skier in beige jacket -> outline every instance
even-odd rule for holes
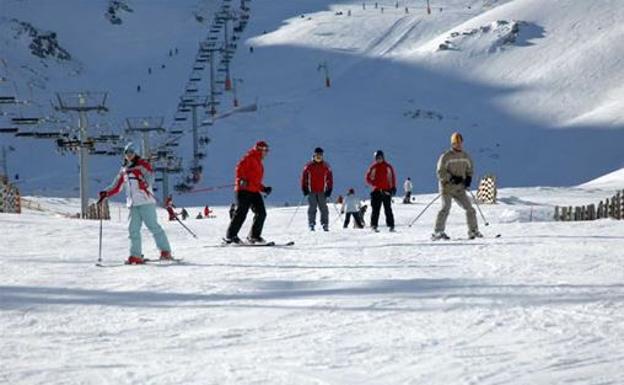
[[[468,237],[472,239],[483,236],[478,229],[478,225],[476,217],[476,212],[471,203],[465,190],[470,187],[474,170],[473,162],[469,155],[463,151],[463,136],[458,132],[451,134],[451,149],[442,154],[437,163],[437,174],[439,182],[439,187],[442,200],[442,207],[437,216],[434,233],[432,236],[432,240],[449,239],[448,235],[445,232],[446,221],[450,211],[452,200],[454,200],[466,211],[466,215],[468,226]]]

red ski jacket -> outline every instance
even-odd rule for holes
[[[396,187],[396,177],[395,172],[392,166],[384,160],[380,163],[374,162],[369,168],[366,174],[366,180],[367,184],[373,188],[373,191],[378,190],[388,190]]]
[[[260,151],[252,147],[248,152],[238,163],[236,167],[235,191],[239,191],[262,192],[264,189],[264,185],[262,184],[264,169],[262,162],[262,155]]]
[[[331,168],[327,162],[323,161],[319,162],[311,161],[305,165],[301,178],[301,187],[313,193],[319,193],[332,190],[333,186],[333,176]]]

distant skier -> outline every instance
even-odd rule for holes
[[[403,185],[404,190],[405,194],[403,202],[405,204],[411,204],[411,197],[413,188],[413,184],[410,177],[408,177],[405,181]]]
[[[175,206],[173,203],[173,199],[171,195],[168,195],[165,200],[164,202],[164,206],[168,213],[169,217],[169,221],[173,221],[176,220],[176,214],[174,210]]]
[[[263,160],[269,152],[269,147],[267,143],[259,140],[237,164],[235,173],[236,211],[227,230],[225,243],[242,243],[238,235],[250,208],[254,213],[253,224],[247,239],[250,243],[263,243],[267,242],[261,236],[266,215],[266,211],[263,199],[261,193],[270,194],[273,189],[269,186],[264,186],[263,181],[264,171]]]
[[[209,218],[209,217],[212,212],[212,211],[209,207],[208,205],[205,205],[204,209],[203,213],[204,211],[204,216],[205,218]]]
[[[393,232],[395,224],[392,208],[392,196],[396,195],[396,175],[393,167],[386,161],[382,150],[378,150],[374,154],[375,161],[369,168],[366,174],[366,183],[372,188],[371,197],[371,204],[372,208],[371,219],[371,226],[372,230],[377,231],[381,206],[383,204],[386,221],[389,231]]]
[[[130,256],[127,261],[130,264],[144,264],[141,241],[141,227],[143,222],[152,234],[160,251],[160,260],[172,260],[171,248],[165,232],[158,223],[156,212],[156,201],[154,197],[152,188],[154,172],[150,163],[139,156],[136,152],[132,143],[128,143],[124,149],[124,160],[122,168],[111,185],[99,193],[99,203],[106,199],[115,195],[121,191],[122,187],[126,190],[127,205],[130,210],[129,234],[130,244]]]
[[[318,147],[314,151],[312,160],[305,165],[301,177],[301,186],[303,195],[308,197],[309,208],[308,209],[308,223],[311,231],[315,230],[317,207],[320,212],[320,221],[324,231],[329,231],[329,213],[327,203],[327,199],[331,196],[333,185],[333,175],[330,165],[324,161],[324,152],[322,148]]]
[[[350,218],[353,217],[355,224],[356,228],[363,228],[364,225],[360,216],[360,201],[355,195],[355,190],[352,188],[350,188],[344,200],[342,211],[345,213],[345,218],[343,228],[347,228],[350,222]]]
[[[229,216],[231,220],[234,216],[236,211],[236,204],[234,203],[232,203],[229,209]]]
[[[182,218],[182,220],[186,220],[189,216],[189,215],[188,211],[184,208],[182,208],[181,214],[180,214]]]
[[[466,193],[466,189],[470,187],[474,170],[473,162],[471,158],[463,149],[463,136],[458,132],[451,134],[451,149],[442,154],[439,159],[437,165],[437,175],[439,182],[439,187],[442,200],[442,207],[437,216],[434,233],[431,239],[436,240],[442,239],[446,240],[450,238],[445,232],[446,221],[451,207],[452,200],[454,200],[466,211],[466,215],[468,226],[468,237],[472,239],[483,236],[479,231],[476,217],[476,213]]]

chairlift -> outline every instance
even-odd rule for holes
[[[11,119],[12,123],[19,125],[35,125],[39,123],[41,119],[40,118],[36,118],[32,117],[34,118],[13,118]]]
[[[34,136],[34,132],[18,132],[14,135],[17,137],[32,137]]]
[[[13,96],[0,96],[0,104],[15,104],[17,103],[17,99]]]

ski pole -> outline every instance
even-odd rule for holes
[[[469,191],[475,203],[480,214],[482,218],[485,223],[485,226],[489,226],[489,222],[486,219],[482,211],[478,202],[478,201],[470,189]]]
[[[415,222],[421,217],[432,204],[440,198],[442,194],[440,193],[428,204],[427,205],[409,224],[408,227],[412,227]]]
[[[287,226],[289,229],[296,215],[299,210],[300,206],[302,206],[303,202],[305,198],[305,194],[301,199],[301,200],[297,206],[295,211],[291,217],[288,223],[288,226]]]
[[[100,202],[100,214],[99,233],[99,250],[98,263],[101,263],[102,261],[102,242],[103,228],[103,224],[102,205]]]
[[[198,239],[197,235],[192,231],[180,220],[175,212],[173,214],[177,222],[188,232],[196,239]],[[152,196],[159,206],[161,206],[160,202],[152,193]]]
[[[180,220],[175,212],[174,213],[174,217],[179,224],[188,232],[196,239],[198,238],[196,234],[192,231]]]

